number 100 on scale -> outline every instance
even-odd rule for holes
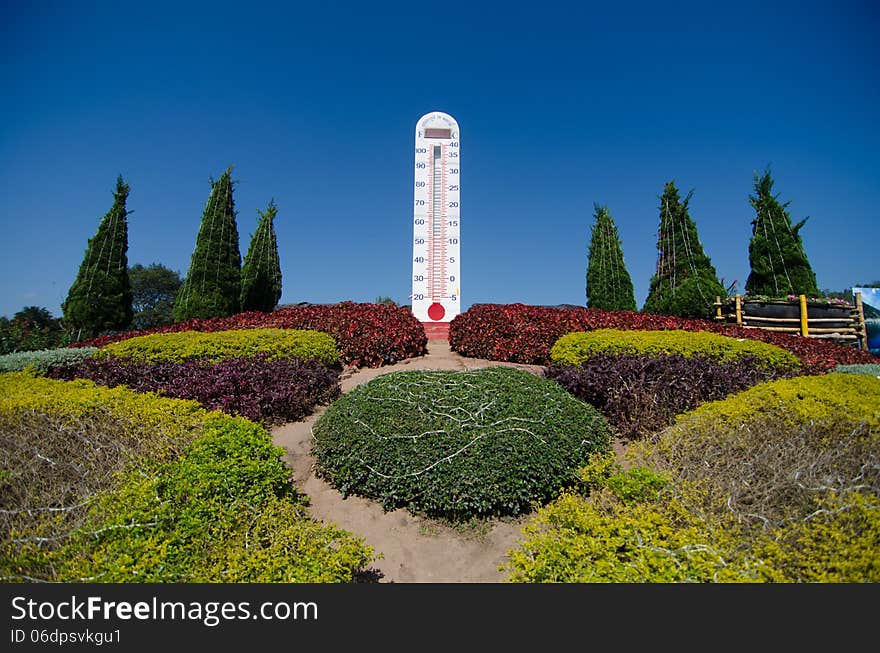
[[[421,322],[449,322],[460,313],[460,185],[461,167],[459,128],[457,122],[447,114],[433,111],[419,119],[416,127],[415,148],[413,242],[412,311]]]

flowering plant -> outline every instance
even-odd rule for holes
[[[784,303],[798,302],[800,295],[790,294],[785,296],[751,295],[747,290],[743,298],[746,301],[754,301]],[[816,304],[832,306],[847,307],[851,307],[851,303],[842,298],[832,297],[806,297],[807,304]]]

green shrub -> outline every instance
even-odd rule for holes
[[[619,501],[608,489],[593,492],[589,499],[569,492],[542,509],[523,529],[524,539],[520,547],[509,552],[510,558],[505,566],[511,582],[564,582],[593,583],[750,581],[754,578],[737,557],[736,539],[730,531],[708,527],[690,507],[687,500],[665,492],[660,500],[627,504]]]
[[[666,279],[655,282],[656,277],[652,278],[652,293],[647,298],[642,311],[663,315],[676,316],[684,318],[709,320],[713,317],[715,296],[726,297],[726,291],[717,279],[713,269],[706,271],[701,271],[695,276],[691,276],[673,286],[670,280]]]
[[[138,363],[180,363],[192,360],[217,362],[233,358],[253,356],[260,353],[266,354],[269,360],[287,359],[318,360],[327,364],[338,364],[339,357],[334,339],[326,333],[308,330],[274,329],[243,329],[208,333],[191,331],[140,336],[105,346],[96,356],[101,357],[126,358]]]
[[[630,462],[637,466],[624,473],[610,457],[595,457],[580,470],[582,495],[567,495],[542,510],[524,530],[525,539],[507,566],[512,581],[630,582],[733,581],[794,582],[879,582],[880,574],[880,446],[879,381],[865,376],[833,374],[821,377],[803,377],[764,384],[685,414],[654,441],[630,447]]]
[[[13,353],[0,356],[0,373],[7,372],[21,371],[27,368],[32,368],[40,373],[45,374],[53,367],[65,365],[75,365],[92,356],[98,349],[90,347],[72,349],[70,348],[51,349]]]
[[[643,307],[644,312],[657,313],[685,318],[710,318],[712,311],[712,304],[716,296],[725,296],[725,289],[719,281],[714,267],[705,252],[699,238],[695,221],[689,216],[689,205],[693,190],[682,200],[674,183],[670,181],[665,184],[660,206],[660,218],[657,243],[658,254],[656,271],[651,280],[648,294]]]
[[[109,389],[83,381],[65,382],[39,378],[24,372],[0,375],[0,450],[3,454],[0,490],[0,577],[7,582],[17,580],[128,582],[301,582],[350,581],[371,559],[374,553],[357,538],[334,527],[325,527],[309,517],[281,460],[282,449],[273,446],[266,430],[247,420],[204,411],[194,402],[166,399],[121,388]]]
[[[558,494],[561,488],[576,482],[574,471],[593,451],[609,448],[609,427],[597,411],[569,395],[558,385],[526,372],[508,368],[491,368],[472,372],[397,372],[375,379],[339,399],[318,421],[313,428],[319,471],[344,494],[355,493],[379,499],[386,509],[403,506],[432,515],[464,520],[481,515],[519,514],[530,509],[533,502],[545,502]]]
[[[706,332],[693,332],[677,330],[651,331],[631,331],[611,329],[599,329],[594,331],[569,333],[558,339],[551,349],[551,361],[557,365],[578,366],[597,354],[611,353],[616,354],[649,355],[676,354],[686,357],[703,357],[725,362],[748,356],[754,356],[760,365],[768,369],[793,369],[799,367],[799,361],[793,354],[779,347],[762,342],[738,339]]]
[[[232,166],[229,166],[215,183],[212,179],[212,189],[205,207],[185,280],[175,297],[173,312],[174,321],[179,322],[197,318],[202,319],[233,315],[240,310],[241,273],[241,259],[234,201],[234,183],[231,179]]]
[[[219,418],[206,421],[204,435],[180,458],[157,467],[151,478],[133,474],[122,488],[105,499],[93,510],[94,523],[83,528],[60,553],[64,563],[60,571],[65,578],[99,578],[103,582],[168,582],[331,582],[352,581],[354,573],[369,564],[372,552],[353,536],[333,527],[327,528],[311,519],[289,482],[289,473],[280,460],[281,449],[272,445],[264,429],[241,418]],[[142,527],[100,531],[107,524],[142,524]]]
[[[773,529],[764,536],[758,536],[752,550],[756,558],[766,561],[761,568],[761,579],[774,582],[845,583],[863,582],[880,583],[880,560],[877,553],[880,548],[880,500],[875,492],[848,492],[841,496],[831,493],[818,496],[813,503],[814,511],[802,519],[789,521],[782,527]]]
[[[839,373],[864,374],[874,376],[880,378],[880,364],[856,364],[852,365],[838,365],[834,371]]]

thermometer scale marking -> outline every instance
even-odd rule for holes
[[[450,115],[439,112],[432,112],[422,117],[417,123],[415,145],[415,186],[412,311],[422,322],[448,322],[460,313],[460,144],[458,125]]]

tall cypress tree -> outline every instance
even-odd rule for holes
[[[83,261],[62,307],[65,328],[77,339],[92,337],[105,332],[123,330],[132,322],[132,292],[129,278],[127,257],[128,237],[126,203],[130,188],[119,175],[117,180],[113,204],[109,212],[102,218],[95,236],[89,240]]]
[[[175,300],[173,315],[176,322],[194,318],[205,318],[229,316],[240,311],[241,276],[241,260],[231,177],[232,165],[212,185],[212,190],[206,204],[187,276]]]
[[[658,257],[656,273],[651,280],[649,292],[643,311],[689,318],[707,318],[711,316],[716,296],[726,297],[726,291],[718,279],[715,269],[702,247],[694,221],[689,216],[688,205],[693,192],[681,200],[674,184],[671,180],[665,186],[661,201],[657,249]]]
[[[816,277],[804,251],[800,230],[806,222],[806,218],[793,226],[787,208],[790,203],[781,204],[772,193],[773,181],[768,168],[762,175],[755,174],[755,195],[748,198],[757,215],[752,222],[752,236],[749,246],[750,273],[746,283],[746,290],[748,294],[781,297],[790,294],[803,294],[815,296],[819,294]]]
[[[622,248],[617,229],[607,207],[601,207],[595,203],[595,222],[592,229],[586,278],[587,307],[608,310],[636,310],[636,305],[632,280],[625,266]]]
[[[268,312],[272,311],[280,299],[282,291],[281,273],[278,254],[277,241],[273,222],[278,210],[272,200],[269,204],[265,212],[259,211],[260,218],[255,232],[251,240],[242,268],[241,306],[243,311],[252,310]]]

